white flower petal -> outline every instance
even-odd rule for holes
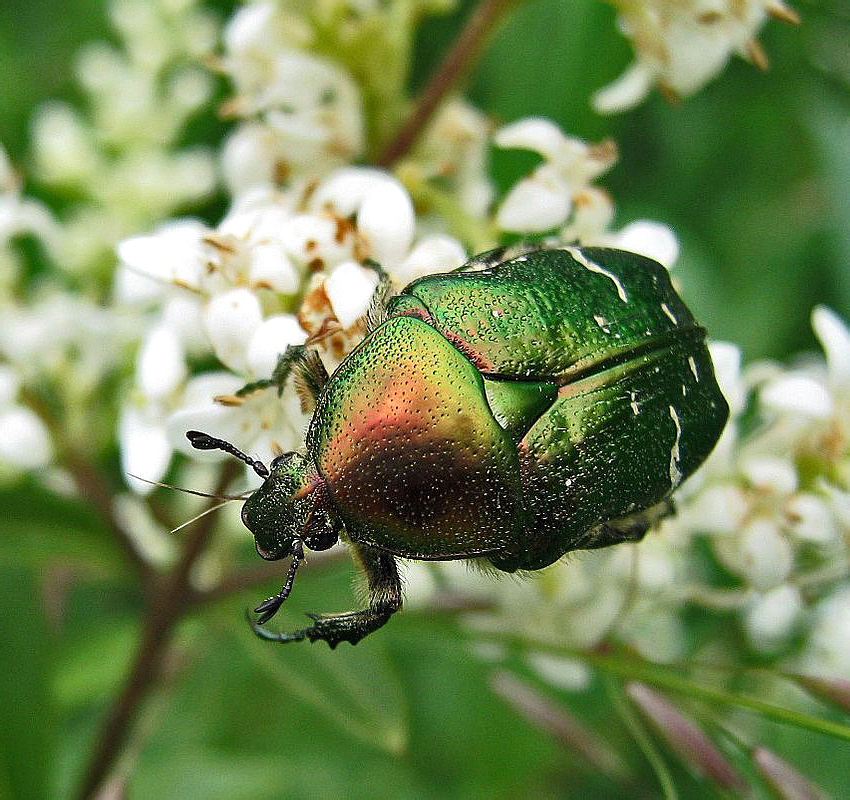
[[[161,400],[175,390],[186,376],[185,354],[177,333],[166,325],[158,325],[149,331],[137,357],[136,371],[139,387],[146,396],[155,400]]]
[[[237,372],[244,371],[247,365],[246,352],[249,341],[262,321],[262,311],[258,298],[247,289],[235,289],[216,296],[208,304],[203,314],[203,324],[216,355],[222,363]]]
[[[559,127],[549,119],[542,117],[528,117],[500,128],[495,134],[493,138],[495,145],[504,149],[510,148],[530,150],[538,153],[548,160],[556,160],[560,155],[567,139]]]
[[[165,294],[166,286],[161,280],[155,279],[151,276],[129,267],[121,262],[117,267],[113,289],[116,301],[121,304],[139,304],[148,303],[158,300]]]
[[[790,531],[795,537],[802,541],[811,543],[821,547],[827,547],[837,541],[839,534],[838,527],[827,502],[824,498],[814,494],[801,492],[794,495],[785,506],[786,516],[791,520]]]
[[[526,660],[531,668],[546,682],[554,687],[570,691],[580,691],[589,687],[593,676],[591,670],[584,664],[577,660],[541,653],[532,652],[526,656]]]
[[[404,286],[415,279],[425,275],[450,271],[463,265],[467,259],[466,251],[457,240],[450,236],[438,234],[424,238],[416,245],[404,261],[391,273],[397,285]]]
[[[237,127],[225,140],[221,157],[222,169],[226,183],[232,194],[237,194],[251,187],[262,186],[272,186],[275,182],[276,165],[279,157],[279,151],[274,133],[265,125],[258,122],[246,122]]]
[[[131,237],[120,242],[116,248],[120,261],[129,268],[157,280],[191,288],[199,288],[206,262],[206,257],[202,240],[209,230],[202,223],[191,220],[184,220],[166,224],[153,234]]]
[[[531,177],[521,180],[507,194],[499,208],[496,220],[498,227],[504,231],[520,233],[539,233],[548,231],[561,225],[566,221],[571,209],[570,187],[561,180],[555,171],[540,167]]]
[[[296,264],[307,265],[319,258],[326,269],[350,258],[354,242],[353,237],[345,233],[339,237],[337,221],[328,215],[308,214],[297,214],[291,216],[281,225],[276,234],[286,251]]]
[[[656,77],[656,71],[643,62],[635,62],[625,72],[612,83],[596,92],[591,99],[594,110],[601,114],[610,114],[628,110],[639,104],[648,95]]]
[[[753,520],[745,529],[741,537],[740,563],[730,566],[733,570],[746,577],[753,586],[759,589],[768,589],[784,581],[790,573],[793,562],[793,551],[787,539],[781,535],[774,521],[764,518]]]
[[[767,383],[759,395],[760,402],[765,408],[782,413],[798,414],[818,419],[828,419],[833,413],[834,407],[832,399],[827,389],[821,382],[810,376],[796,372],[788,372]]]
[[[344,167],[333,172],[322,183],[310,199],[310,208],[314,211],[331,210],[343,217],[349,217],[356,214],[368,194],[382,184],[393,183],[394,179],[381,170],[364,167]]]
[[[736,345],[728,342],[718,341],[709,341],[709,349],[714,369],[720,388],[730,407],[730,412],[734,416],[740,413],[745,407],[747,390],[742,378],[741,370],[742,356],[740,348]]]
[[[357,215],[357,227],[368,243],[370,256],[389,272],[399,265],[409,251],[413,238],[415,226],[415,214],[412,203],[408,194],[401,184],[393,180],[379,183],[367,193]]]
[[[173,294],[167,298],[162,308],[162,323],[173,330],[187,350],[195,354],[205,354],[209,352],[209,342],[204,332],[202,320],[202,301],[200,296],[186,292],[181,292]]]
[[[672,267],[679,255],[679,245],[675,235],[669,227],[661,223],[650,220],[637,220],[627,225],[619,231],[615,238],[616,246],[621,249],[646,256],[660,263],[668,269]]]
[[[732,485],[720,485],[709,487],[697,495],[691,502],[686,511],[688,527],[699,533],[727,535],[738,531],[749,510],[749,505],[742,489]]]
[[[303,344],[306,340],[306,333],[301,327],[296,317],[291,314],[280,314],[266,319],[257,329],[249,342],[247,356],[248,366],[253,376],[257,378],[266,378],[270,377],[280,357],[286,350],[289,345]]]
[[[260,423],[240,407],[227,406],[214,401],[215,396],[231,395],[244,384],[240,379],[230,373],[216,372],[197,376],[188,382],[185,393],[185,401],[182,407],[168,416],[165,425],[165,430],[169,443],[175,449],[198,460],[219,461],[228,456],[221,451],[201,451],[193,449],[185,435],[188,430],[198,430],[241,446],[251,441],[259,430]]]
[[[812,313],[812,326],[824,350],[827,362],[830,381],[834,386],[841,388],[850,386],[850,330],[842,319],[830,309],[824,306],[817,306]]]
[[[751,641],[756,648],[763,651],[772,651],[784,642],[791,634],[803,608],[802,599],[797,588],[786,583],[774,588],[763,595],[747,610],[744,619],[744,626]]]
[[[32,411],[21,406],[11,406],[0,412],[0,462],[22,470],[33,470],[43,468],[50,464],[53,454],[53,450],[49,433],[41,419]]]
[[[347,261],[337,266],[324,282],[324,289],[336,318],[345,330],[366,314],[378,281],[377,274],[372,270],[367,269],[352,261]]]
[[[121,456],[121,465],[127,481],[133,490],[140,494],[147,494],[153,490],[154,486],[129,476],[135,475],[150,481],[159,481],[167,470],[171,458],[172,448],[166,436],[162,421],[158,414],[148,415],[137,409],[126,407],[120,416],[118,434]]]
[[[794,465],[786,458],[765,455],[749,457],[742,460],[740,467],[741,473],[753,487],[781,494],[789,494],[796,490],[798,482],[797,475]]]
[[[269,288],[275,291],[290,295],[298,292],[300,281],[300,276],[282,243],[275,241],[270,241],[252,246],[249,256],[250,270],[249,279],[252,287],[261,288]]]

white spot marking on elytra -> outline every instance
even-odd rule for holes
[[[688,363],[691,371],[696,381],[699,382],[699,376],[695,360],[691,357],[688,357]]]
[[[671,488],[677,487],[683,477],[679,467],[680,451],[680,441],[682,430],[678,416],[674,407],[670,404],[669,409],[669,413],[674,423],[676,431],[676,436],[670,454],[669,472]]]
[[[607,321],[604,317],[598,315],[594,315],[593,318],[599,328],[605,333],[610,333],[610,329]]]
[[[618,277],[594,262],[590,261],[583,253],[580,248],[572,246],[562,248],[571,254],[575,260],[588,270],[603,275],[608,278],[614,283],[620,300],[625,303],[628,302],[628,297],[624,288]]]
[[[672,311],[666,303],[662,303],[661,308],[664,313],[671,321],[674,325],[678,325],[678,321]]]
[[[630,394],[630,406],[634,415],[636,416],[640,413],[638,403],[637,405],[635,392],[631,391]]]

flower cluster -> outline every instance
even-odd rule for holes
[[[192,0],[170,1],[120,0],[109,5],[110,17],[120,44],[97,42],[84,47],[77,58],[76,77],[86,97],[87,114],[67,103],[52,102],[40,109],[33,124],[34,176],[45,185],[79,199],[64,212],[57,234],[56,263],[61,269],[76,273],[111,270],[115,242],[178,209],[198,202],[212,193],[216,179],[212,155],[203,147],[178,148],[177,144],[187,121],[209,102],[215,84],[202,63],[216,46],[218,26],[215,17]]]
[[[768,16],[790,23],[798,22],[797,15],[780,0],[659,0],[613,0],[619,12],[618,23],[623,33],[631,39],[636,52],[636,60],[615,82],[597,92],[593,99],[593,105],[601,114],[626,110],[640,103],[656,83],[671,99],[691,95],[719,74],[733,54],[738,54],[763,70],[767,65],[767,57],[755,37]]]

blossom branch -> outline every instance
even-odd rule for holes
[[[80,786],[77,797],[88,798],[93,796],[106,777],[124,745],[141,704],[154,686],[159,675],[171,633],[185,611],[192,591],[189,582],[191,570],[207,546],[215,528],[217,512],[213,511],[205,516],[186,539],[180,559],[175,567],[163,580],[151,600],[142,637],[125,683],[107,715]],[[240,464],[228,462],[223,468],[213,494],[222,494],[238,472]],[[210,506],[217,501],[211,499]]]
[[[480,53],[489,35],[493,32],[500,21],[512,7],[517,5],[523,0],[481,0],[469,16],[463,29],[420,95],[413,111],[401,129],[376,159],[377,166],[388,167],[407,154],[445,97],[465,74]]]

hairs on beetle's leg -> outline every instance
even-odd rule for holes
[[[268,631],[252,621],[250,626],[259,637],[269,641],[282,642],[300,641],[306,638],[312,642],[323,640],[333,649],[342,641],[347,641],[354,645],[369,634],[382,627],[402,605],[402,588],[394,556],[388,553],[365,545],[350,544],[351,551],[367,576],[369,592],[369,604],[366,609],[333,615],[308,614],[314,621],[313,626],[289,633]]]
[[[394,294],[392,280],[389,274],[376,262],[368,259],[364,262],[364,266],[374,271],[378,277],[378,283],[373,293],[366,316],[367,333],[371,332],[385,322],[387,318],[387,308],[389,301]]]
[[[329,377],[328,373],[317,352],[304,345],[289,345],[284,353],[280,356],[271,376],[271,384],[277,387],[278,395],[282,395],[290,375],[294,377],[296,389],[302,402],[302,408],[305,412],[312,410],[318,397]]]

